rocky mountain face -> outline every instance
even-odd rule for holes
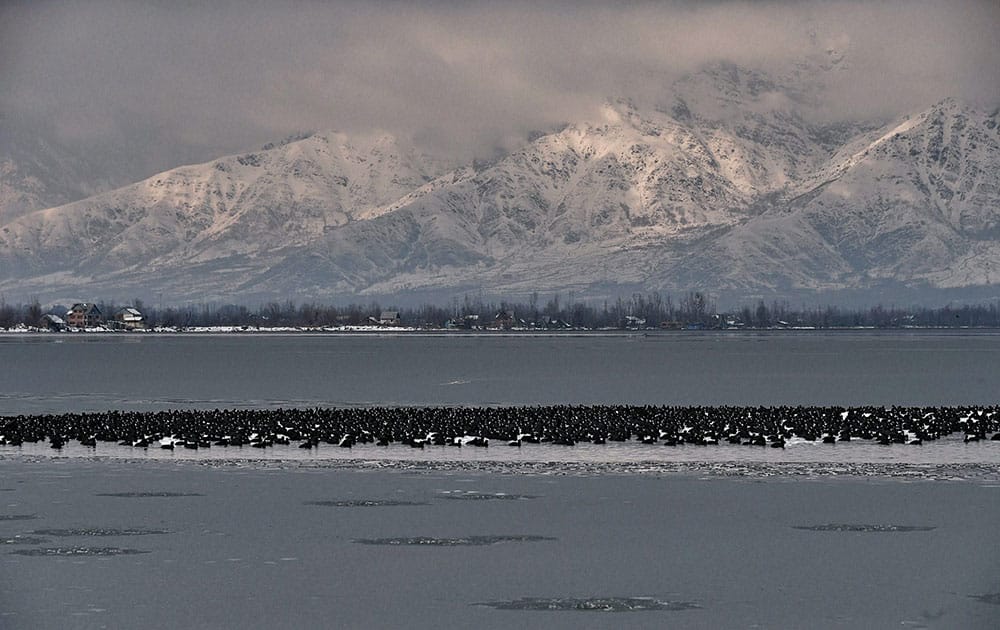
[[[203,164],[173,169],[128,186],[58,207],[35,212],[0,226],[3,277],[35,277],[43,294],[49,278],[58,286],[77,284],[110,287],[120,284],[146,296],[151,289],[183,298],[185,284],[197,292],[197,273],[179,282],[175,292],[162,285],[162,278],[184,276],[187,269],[229,267],[235,275],[258,272],[281,261],[282,251],[318,240],[327,232],[355,220],[361,213],[395,201],[427,182],[443,169],[389,136],[379,136],[354,144],[341,134],[326,133]]]
[[[789,192],[784,199],[762,215],[731,230],[691,260],[691,267],[731,287],[784,289],[807,288],[818,290],[850,289],[891,284],[945,288],[992,285],[1000,282],[998,215],[1000,211],[1000,175],[995,168],[1000,157],[1000,115],[973,111],[948,99],[922,112],[907,116],[887,126],[852,140]]]
[[[938,289],[988,287],[1000,281],[1000,114],[975,111],[951,99],[888,123],[814,125],[800,116],[807,95],[793,77],[774,77],[728,64],[716,64],[675,84],[672,99],[653,109],[622,101],[609,102],[595,120],[567,125],[489,164],[450,169],[388,135],[358,140],[333,133],[318,134],[254,152],[169,171],[132,185],[69,204],[27,214],[0,224],[0,291],[54,297],[168,297],[175,300],[327,299],[378,295],[444,297],[475,289],[500,295],[573,290],[578,296],[603,297],[633,290],[706,291],[738,298],[820,296],[832,291],[853,291],[875,303],[886,287],[909,287],[915,296]]]

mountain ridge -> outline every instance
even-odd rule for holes
[[[330,131],[158,174],[141,182],[58,207],[33,212],[0,225],[0,291],[57,297],[169,295],[173,300],[336,299],[353,296],[436,295],[472,290],[501,294],[572,290],[582,297],[608,297],[621,290],[703,291],[743,296],[820,296],[825,292],[855,292],[878,297],[880,288],[906,286],[917,294],[938,289],[985,288],[1000,283],[1000,144],[997,112],[985,113],[950,98],[894,120],[816,125],[792,107],[799,96],[781,80],[725,63],[680,80],[666,104],[646,109],[624,99],[608,101],[594,120],[567,124],[486,165],[449,165],[424,155],[390,134],[375,134],[361,141]]]

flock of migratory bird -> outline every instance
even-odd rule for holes
[[[74,441],[91,448],[103,442],[138,448],[272,447],[276,444],[296,444],[305,449],[329,445],[348,448],[362,443],[386,447],[396,444],[417,448],[436,446],[485,447],[495,444],[518,446],[528,442],[570,446],[582,442],[598,444],[631,441],[668,446],[734,444],[782,449],[791,439],[833,444],[860,440],[885,445],[901,444],[918,445],[948,436],[960,437],[966,442],[985,440],[1000,441],[1000,407],[829,407],[807,406],[752,407],[724,406],[553,406],[523,407],[384,407],[344,408],[117,411],[0,417],[0,444],[15,447],[28,443],[48,442],[54,450]]]

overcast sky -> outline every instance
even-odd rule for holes
[[[250,148],[303,130],[335,129],[356,133],[379,129],[410,137],[430,149],[464,159],[518,143],[528,131],[589,116],[607,97],[661,98],[674,78],[720,58],[777,72],[806,55],[832,47],[846,52],[850,68],[828,92],[823,115],[834,118],[886,116],[952,96],[990,105],[1000,102],[1000,4],[995,1],[767,2],[586,3],[582,2],[217,2],[185,1],[63,2],[6,0],[0,4],[0,125],[50,134],[73,146],[90,148],[96,161],[116,150],[143,174]]]

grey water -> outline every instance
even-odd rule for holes
[[[165,450],[70,443],[58,454],[46,444],[0,447],[0,484],[6,507],[0,517],[0,628],[88,627],[401,627],[554,628],[904,627],[997,628],[995,532],[1000,442],[968,443],[954,436],[918,447],[854,441],[834,446],[791,440],[785,450],[721,445],[670,448],[633,442],[601,445],[410,449],[406,447],[302,448]],[[996,405],[1000,358],[1000,335],[991,332],[677,333],[558,336],[430,335],[0,335],[0,415],[132,409],[370,405],[502,405],[630,403],[693,405]],[[367,468],[190,462],[217,459],[387,458],[400,466]],[[560,462],[609,462],[602,470],[669,471],[650,462],[730,462],[730,467],[694,466],[695,475],[574,474]],[[515,461],[559,474],[488,474],[515,469]],[[989,478],[970,476],[978,464],[993,464]],[[897,467],[909,474],[860,478]],[[414,475],[406,458],[421,460]]]
[[[556,335],[446,334],[203,334],[147,335],[142,334],[0,335],[0,415],[98,411],[110,409],[153,410],[176,408],[408,405],[658,404],[670,405],[985,405],[1000,402],[1000,332],[968,331],[731,332],[727,331]]]
[[[799,628],[839,630],[863,628],[949,628],[996,630],[999,621],[996,528],[1000,515],[997,484],[840,478],[801,480],[663,475],[516,475],[428,471],[193,465],[70,458],[0,459],[0,483],[14,489],[4,500],[7,512],[36,513],[37,520],[5,523],[0,532],[5,538],[43,529],[158,529],[167,534],[123,537],[69,537],[12,544],[0,550],[0,627],[12,630],[83,628],[443,628],[579,630],[603,628]],[[532,496],[525,500],[442,501],[454,491]],[[408,501],[411,505],[330,507],[314,502],[339,499]]]

